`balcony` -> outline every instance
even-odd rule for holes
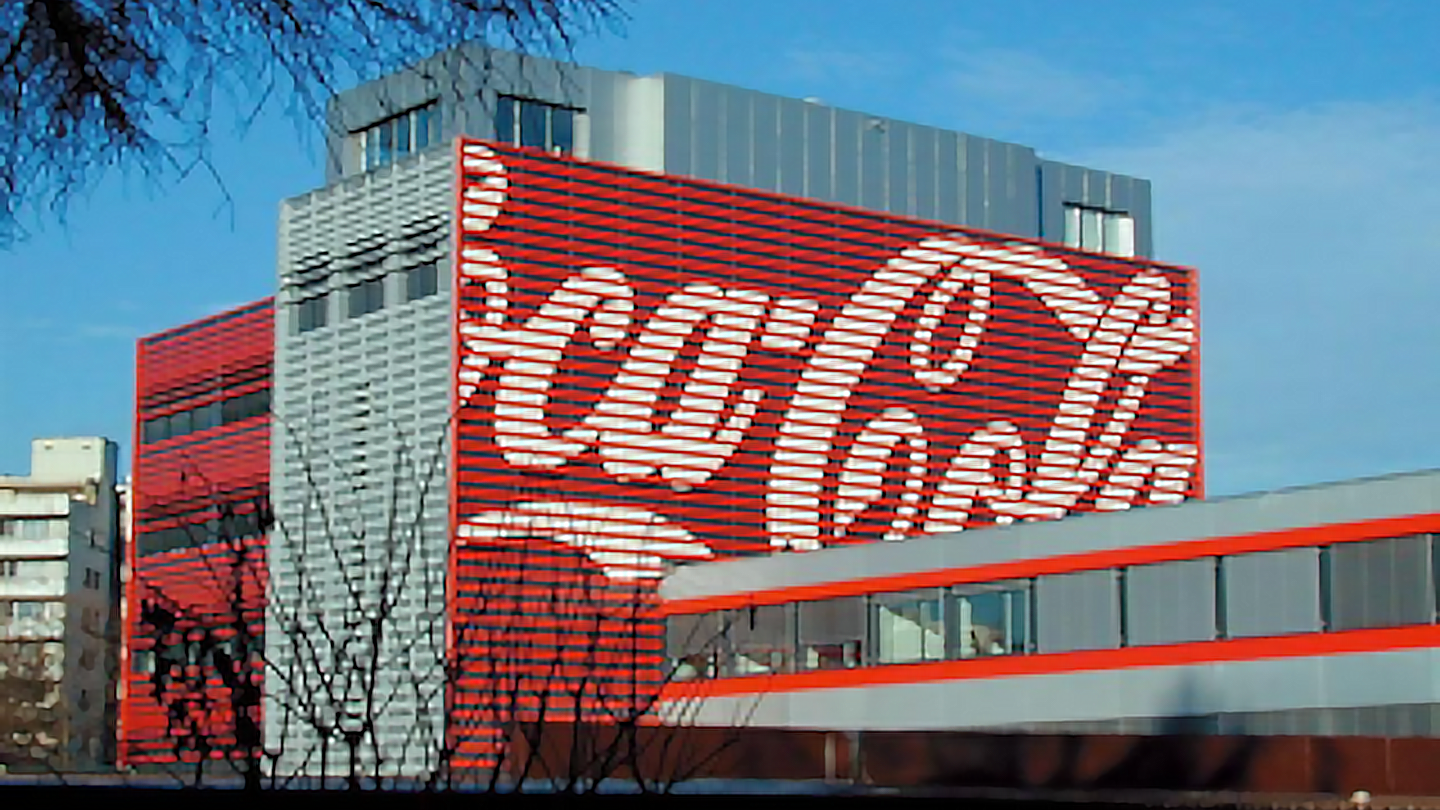
[[[65,623],[63,618],[53,619],[28,619],[12,618],[8,623],[0,624],[0,639],[7,640],[59,640],[64,638]]]
[[[62,598],[66,593],[66,579],[62,577],[29,578],[25,577],[7,578],[0,578],[0,599],[39,600]]]
[[[40,539],[23,539],[8,535],[0,535],[0,559],[13,558],[29,559],[52,558],[64,558],[69,553],[69,539],[65,537],[52,537]]]

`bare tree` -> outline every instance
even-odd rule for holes
[[[624,0],[429,0],[420,4],[390,0],[193,0],[168,4],[140,0],[3,0],[0,4],[0,247],[24,232],[20,220],[47,210],[62,217],[68,200],[93,185],[107,168],[136,169],[154,180],[209,166],[209,144],[217,99],[237,106],[247,121],[272,97],[282,98],[298,121],[323,121],[324,104],[339,83],[370,78],[463,42],[484,43],[528,53],[567,52],[575,38],[621,16]]]
[[[183,583],[134,572],[141,591],[140,633],[152,639],[147,690],[162,709],[176,764],[167,770],[184,784],[201,785],[211,773],[238,773],[249,790],[336,779],[352,791],[410,785],[420,789],[522,790],[535,777],[553,791],[591,792],[608,779],[623,778],[647,790],[664,791],[696,775],[727,744],[692,746],[682,734],[698,698],[661,701],[682,665],[668,653],[654,583],[614,580],[593,567],[581,553],[542,538],[460,550],[438,570],[424,549],[448,548],[449,528],[426,521],[432,501],[445,498],[440,476],[447,455],[445,438],[416,449],[395,429],[389,480],[377,490],[336,459],[316,457],[301,447],[307,504],[299,517],[276,517],[265,498],[239,505],[227,502],[198,469],[185,477],[203,496],[187,500],[181,552],[193,559]],[[683,645],[688,655],[711,659],[726,629],[695,626]],[[471,584],[456,589],[445,567],[463,568]],[[342,472],[340,490],[326,484],[326,467]],[[261,715],[273,731],[262,746]]]
[[[68,769],[68,743],[67,702],[63,693],[58,663],[54,661],[55,651],[47,648],[60,645],[37,640],[8,639],[0,642],[0,763],[10,769],[51,771]]]
[[[293,435],[304,483],[300,509],[277,514],[271,548],[272,576],[266,665],[276,689],[266,694],[271,756],[280,782],[313,773],[336,778],[351,790],[409,784],[432,790],[463,787],[494,792],[522,790],[529,776],[543,774],[551,790],[587,791],[620,774],[648,789],[664,788],[693,775],[704,756],[654,757],[649,749],[666,743],[667,734],[638,734],[642,727],[659,728],[661,700],[676,670],[668,658],[655,583],[612,579],[594,566],[582,552],[541,537],[450,548],[450,520],[433,521],[430,505],[445,496],[440,473],[448,460],[447,437],[416,447],[397,426],[389,439],[390,477],[378,491],[339,459],[317,458]],[[694,717],[681,706],[667,706],[664,718],[682,723]],[[664,761],[663,773],[647,774],[643,762]],[[546,743],[563,728],[564,747]]]
[[[272,522],[266,497],[254,497],[238,503],[225,500],[198,470],[192,469],[186,480],[199,483],[205,493],[204,506],[177,529],[181,542],[170,550],[160,566],[142,564],[133,574],[132,586],[139,590],[139,613],[134,619],[137,636],[148,640],[148,648],[137,652],[149,691],[131,694],[130,700],[153,699],[162,714],[170,752],[180,769],[168,768],[185,783],[199,786],[216,764],[239,775],[247,789],[261,787],[262,756],[260,724],[265,593],[264,540]],[[161,575],[165,564],[178,562],[177,554],[191,563],[182,582]]]

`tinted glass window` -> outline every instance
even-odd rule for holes
[[[502,96],[497,103],[495,119],[496,138],[497,142],[513,144],[515,140],[515,111],[516,100],[510,97]]]
[[[434,263],[411,269],[406,275],[407,300],[412,301],[425,297],[436,294],[438,290],[438,268]]]
[[[547,124],[547,105],[530,101],[520,101],[520,146],[546,148],[548,139]]]
[[[568,154],[574,152],[574,110],[558,108],[552,108],[550,148],[558,149]]]

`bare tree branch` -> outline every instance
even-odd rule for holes
[[[154,183],[201,166],[216,176],[209,153],[217,94],[239,111],[241,122],[250,121],[271,97],[285,97],[298,123],[324,121],[324,104],[341,83],[367,80],[464,42],[476,42],[531,53],[568,54],[576,37],[622,19],[625,0],[351,0],[191,0],[157,3],[145,0],[0,0],[0,248],[28,232],[22,222],[63,217],[72,197],[93,187],[110,168],[135,169]]]

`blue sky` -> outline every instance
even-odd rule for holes
[[[1206,447],[1210,494],[1218,495],[1440,465],[1440,55],[1432,40],[1440,25],[1440,5],[1426,0],[1257,0],[1207,3],[900,0],[638,1],[621,31],[582,42],[578,61],[618,70],[681,73],[1033,145],[1046,155],[1153,179],[1158,258],[1201,268]],[[199,175],[157,186],[117,172],[73,208],[64,226],[52,223],[0,258],[0,472],[25,470],[30,436],[102,433],[130,444],[135,338],[267,294],[272,281],[278,201],[320,184],[319,144],[276,108],[241,135],[231,121],[221,121],[214,153],[226,189]]]

